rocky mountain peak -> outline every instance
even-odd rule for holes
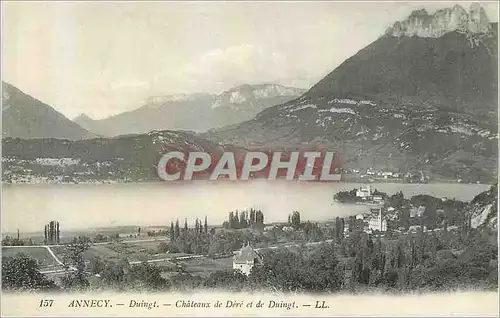
[[[490,29],[490,22],[488,18],[484,9],[478,3],[474,3],[470,6],[469,15],[469,28],[471,32],[476,33],[487,33]]]
[[[430,37],[435,38],[440,37],[449,32],[455,31],[466,32],[475,34],[482,33],[488,33],[490,30],[490,22],[484,9],[477,3],[473,3],[467,12],[461,5],[455,5],[450,8],[446,8],[439,10],[430,15],[425,9],[414,10],[406,20],[397,22],[391,27],[387,29],[386,34],[397,37],[408,36]]]

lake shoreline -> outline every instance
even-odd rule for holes
[[[348,191],[366,185],[357,183],[308,183],[277,181],[234,183],[202,181],[193,181],[175,184],[159,182],[111,184],[74,184],[70,185],[56,184],[14,184],[2,186],[3,197],[2,206],[2,232],[15,232],[18,228],[23,232],[37,232],[43,230],[45,224],[53,220],[59,220],[65,229],[76,228],[82,229],[111,226],[124,226],[132,224],[143,226],[154,224],[170,225],[170,222],[187,218],[189,223],[206,216],[210,224],[220,224],[227,220],[228,212],[252,208],[262,209],[266,216],[265,223],[286,221],[289,214],[299,210],[305,220],[318,221],[330,220],[334,218],[365,213],[368,207],[361,205],[346,205],[333,202],[334,194],[341,191]],[[465,184],[430,184],[372,183],[372,188],[390,195],[402,191],[406,198],[419,194],[468,202],[478,194],[489,189],[491,185]]]

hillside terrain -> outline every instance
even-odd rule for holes
[[[139,135],[130,135],[117,138],[99,138],[87,140],[72,141],[57,139],[32,139],[28,140],[7,138],[2,141],[2,173],[4,182],[25,183],[48,183],[59,182],[63,183],[98,182],[121,182],[159,180],[156,170],[156,165],[163,154],[170,151],[190,152],[195,151],[208,152],[214,154],[220,153],[222,149],[218,144],[199,138],[188,132],[163,131]]]
[[[467,212],[471,218],[471,228],[488,228],[493,230],[497,230],[498,208],[498,184],[493,185],[489,191],[484,192],[476,196],[471,202],[468,208]]]
[[[24,93],[15,87],[2,81],[2,138],[12,137],[28,139],[37,138],[54,138],[76,140],[95,137],[97,136],[84,129],[58,112],[48,105]]]

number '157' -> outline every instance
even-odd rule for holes
[[[52,300],[40,300],[39,307],[52,307],[54,301]]]

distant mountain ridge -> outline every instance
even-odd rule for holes
[[[84,114],[79,116],[73,120],[88,130],[104,136],[113,136],[129,134],[145,133],[156,130],[190,130],[200,132],[210,129],[238,123],[252,118],[261,111],[267,108],[299,97],[306,90],[297,88],[293,88],[275,84],[263,84],[261,85],[243,85],[233,88],[218,95],[200,93],[192,94],[178,94],[162,96],[155,96],[148,98],[143,106],[137,109],[100,120],[93,120]]]
[[[48,105],[24,93],[20,90],[12,85],[2,81],[2,138],[10,137],[27,139],[40,138],[53,138],[75,140],[91,138],[97,137],[93,133],[89,132]]]
[[[251,85],[245,84],[226,91],[216,97],[216,99],[212,105],[212,108],[223,107],[229,107],[234,109],[243,108],[257,108],[261,110],[274,102],[272,99],[283,99],[296,98],[303,94],[307,90],[297,88],[287,87],[276,84],[271,84]],[[271,99],[270,101],[265,103],[263,106],[259,100]]]
[[[2,178],[3,182],[26,183],[95,182],[133,182],[159,180],[156,167],[162,155],[170,151],[192,152],[196,151],[216,154],[224,151],[220,145],[201,138],[189,132],[171,131],[154,131],[147,134],[122,136],[118,138],[100,138],[84,140],[69,141],[51,138],[39,139],[23,139],[3,138],[2,143]]]

